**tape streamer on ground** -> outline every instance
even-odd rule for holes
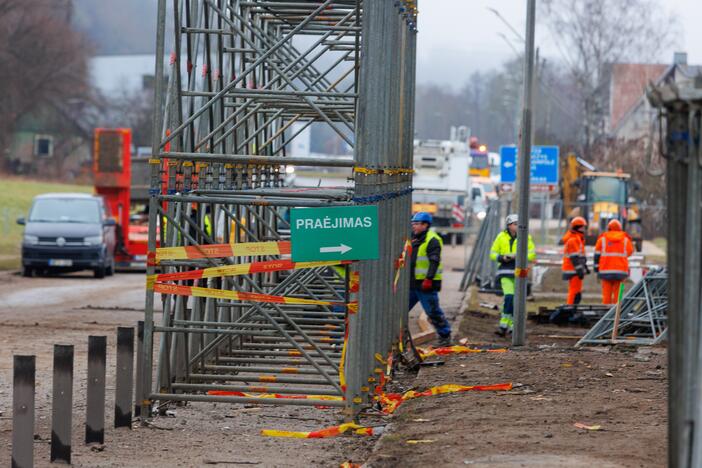
[[[454,345],[456,346],[442,347],[430,349],[418,348],[417,349],[422,359],[429,357],[456,354],[460,354],[481,353],[485,352],[496,353],[502,353],[507,352],[507,348],[491,349],[481,349],[471,348],[464,346]]]
[[[453,384],[449,384],[432,387],[422,392],[418,392],[410,390],[402,394],[398,393],[384,393],[376,397],[383,407],[383,412],[387,414],[391,414],[405,401],[412,399],[443,394],[470,391],[508,391],[512,389],[512,383],[499,383],[501,384],[468,386]]]
[[[330,427],[315,431],[295,431],[275,430],[265,429],[261,431],[261,435],[265,436],[274,437],[303,438],[320,438],[335,437],[348,431],[352,430],[354,434],[367,436],[378,435],[385,426],[371,427],[367,427],[352,423],[345,423],[340,425]]]
[[[470,391],[508,391],[512,389],[512,383],[504,383],[500,384],[467,386],[453,384],[449,384],[432,387],[422,392],[410,391],[401,394],[397,393],[383,394],[377,398],[383,407],[383,411],[387,414],[393,413],[402,402],[411,399],[442,394]],[[320,438],[333,437],[344,433],[349,430],[353,430],[355,434],[364,435],[377,435],[382,429],[379,427],[366,427],[358,425],[354,423],[346,423],[338,426],[334,426],[315,431],[296,431],[274,430],[265,429],[261,431],[261,435],[273,437],[306,438]]]
[[[225,396],[235,396],[251,398],[270,399],[305,399],[329,401],[342,401],[344,397],[331,395],[303,395],[268,393],[255,394],[237,391],[211,390],[207,391],[208,395]]]

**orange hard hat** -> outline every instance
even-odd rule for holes
[[[580,216],[576,216],[571,220],[570,225],[570,230],[574,230],[581,226],[586,226],[587,222],[584,218]]]
[[[615,219],[613,219],[608,223],[607,228],[610,231],[621,231],[622,229],[622,225],[619,220]]]

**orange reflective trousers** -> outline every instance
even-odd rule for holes
[[[568,287],[567,304],[571,305],[581,302],[579,301],[583,286],[583,280],[577,276],[574,276],[568,279]]]
[[[602,304],[616,304],[618,300],[619,289],[622,282],[621,280],[609,280],[601,279],[602,295]]]

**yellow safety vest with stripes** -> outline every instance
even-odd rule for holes
[[[516,237],[511,237],[507,230],[503,230],[496,237],[491,247],[490,258],[493,262],[498,262],[498,256],[511,255],[516,258],[517,246],[517,241]],[[498,279],[503,277],[514,278],[515,260],[505,264],[498,264],[498,268],[496,275]],[[527,260],[532,263],[536,258],[535,246],[531,235],[528,235]]]
[[[443,250],[443,241],[440,235],[435,232],[436,231],[429,230],[422,244],[419,246],[416,259],[415,270],[415,280],[422,280],[426,278],[430,266],[430,262],[427,256],[427,248],[429,243],[432,239],[436,239]],[[443,264],[442,264],[441,260],[434,276],[432,279],[437,281],[442,279]]]

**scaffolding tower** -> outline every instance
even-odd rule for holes
[[[700,396],[702,388],[702,251],[702,84],[700,77],[686,78],[680,83],[663,83],[648,90],[648,98],[653,107],[658,109],[659,117],[653,139],[666,163],[668,223],[667,252],[669,283],[668,291],[670,304],[668,341],[669,421],[669,466],[690,468],[702,466],[702,400]]]
[[[372,399],[382,360],[400,348],[407,322],[408,278],[404,263],[409,233],[416,40],[416,0],[174,0],[172,5],[159,0],[156,76],[156,106],[151,164],[149,248],[144,342],[143,415],[155,401],[197,401],[338,406],[351,418]],[[290,258],[290,208],[377,205],[380,231],[377,261],[293,263]],[[353,150],[353,158],[291,157],[287,153],[309,126],[325,126]],[[307,166],[319,172],[342,171],[353,180],[353,188],[290,188],[284,183],[287,169]],[[163,61],[166,42],[174,44],[169,61]]]

